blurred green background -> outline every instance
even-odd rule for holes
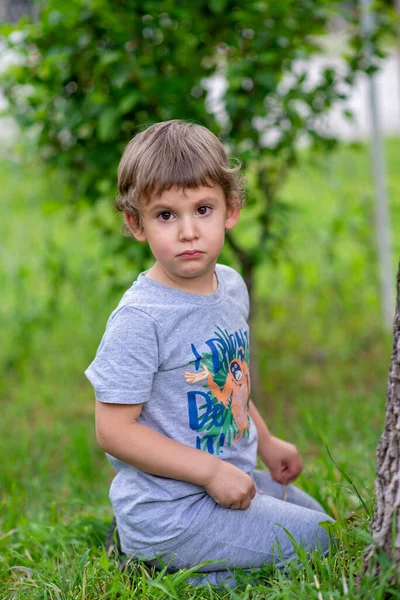
[[[244,8],[223,0],[197,3],[76,1],[66,4],[53,0],[36,5],[36,20],[3,25],[3,43],[11,53],[10,66],[2,69],[0,85],[19,130],[4,140],[0,158],[1,204],[0,235],[0,273],[3,294],[0,309],[1,468],[0,559],[3,598],[129,598],[133,590],[101,548],[111,513],[107,495],[112,472],[95,440],[93,392],[83,373],[95,353],[109,315],[138,272],[149,264],[149,255],[121,234],[121,217],[113,208],[118,160],[126,142],[143,125],[167,118],[189,118],[206,124],[226,142],[229,151],[242,160],[248,182],[248,205],[243,211],[240,226],[221,258],[241,270],[253,290],[253,326],[259,371],[258,403],[273,433],[297,444],[306,462],[299,484],[323,503],[340,524],[337,534],[347,550],[326,563],[321,585],[326,598],[341,597],[344,576],[353,598],[368,598],[367,592],[356,592],[355,580],[371,517],[361,506],[357,494],[329,457],[328,448],[337,465],[349,475],[372,512],[376,444],[383,428],[386,384],[392,340],[382,323],[374,218],[375,203],[369,142],[343,143],[319,122],[338,102],[347,118],[351,116],[344,102],[360,73],[373,73],[380,59],[394,50],[394,16],[381,7],[373,41],[373,54],[367,62],[363,53],[356,5],[351,2],[251,2]],[[385,139],[394,256],[399,256],[400,243],[395,234],[400,225],[399,137]],[[321,574],[321,565],[286,582],[279,579],[262,581],[271,597],[318,597],[314,576]],[[329,52],[338,29],[345,34],[343,70],[324,66],[317,81],[311,79],[306,62]],[[183,580],[174,584],[166,576],[156,588],[135,580],[142,597],[189,597],[192,593]],[[209,106],[209,79],[218,76],[227,88],[218,108]],[[385,582],[370,583],[374,599],[385,593]]]

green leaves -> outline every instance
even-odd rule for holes
[[[129,112],[139,103],[140,99],[140,95],[138,91],[134,91],[130,93],[129,93],[125,96],[122,99],[119,105],[119,112],[122,116]]]
[[[326,444],[326,449],[330,459],[342,475],[344,478],[351,486],[359,500],[369,517],[372,517],[371,511],[370,511],[362,497],[358,489],[349,475],[334,461],[327,445]]]
[[[98,136],[101,141],[105,142],[114,138],[118,130],[119,118],[119,113],[118,108],[112,107],[111,106],[104,109],[101,114],[99,120],[98,124],[97,129]]]

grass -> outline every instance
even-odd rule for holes
[[[240,586],[233,591],[188,586],[186,572],[149,574],[142,565],[130,576],[120,573],[115,560],[106,556],[102,543],[112,514],[107,496],[112,472],[95,441],[93,421],[93,393],[82,373],[94,354],[108,316],[124,287],[128,286],[135,273],[127,258],[116,258],[112,239],[103,237],[95,223],[106,220],[118,231],[118,220],[105,203],[92,210],[81,210],[77,217],[64,205],[69,191],[57,175],[35,165],[4,159],[0,165],[2,188],[0,268],[2,282],[0,369],[1,408],[0,435],[1,468],[0,551],[0,597],[6,599],[46,599],[79,600],[141,598],[317,598],[384,598],[390,589],[388,581],[393,568],[382,556],[383,573],[378,580],[366,576],[357,589],[362,552],[368,540],[369,517],[354,489],[355,485],[370,513],[373,508],[375,449],[384,424],[385,387],[391,349],[391,335],[382,333],[373,227],[373,197],[367,148],[358,152],[344,147],[335,156],[316,160],[309,156],[292,175],[282,193],[292,207],[284,257],[260,270],[257,280],[257,329],[262,377],[263,401],[261,407],[274,433],[299,445],[306,466],[298,484],[317,498],[338,521],[334,531],[339,540],[338,550],[326,559],[307,560],[298,550],[302,567],[284,575],[267,566],[251,578],[242,573]],[[394,232],[400,225],[400,178],[396,165],[400,140],[387,141],[388,166]],[[400,249],[398,239],[394,239],[396,256]],[[347,482],[340,469],[351,478]]]

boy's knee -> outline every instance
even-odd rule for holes
[[[329,526],[325,528],[324,524],[334,523],[336,521],[327,515],[326,514],[322,520],[320,515],[319,520],[316,525],[316,539],[315,550],[319,550],[325,555],[327,554],[331,545],[333,541],[333,538],[329,532]]]
[[[327,554],[332,543],[332,537],[329,532],[329,527],[328,523],[334,523],[334,519],[333,519],[327,515],[322,515],[319,513],[313,513],[313,517],[306,525],[302,532],[295,537],[296,541],[294,544],[291,540],[291,546],[290,551],[288,554],[288,562],[294,558],[298,558],[301,553],[301,549],[305,550],[308,555],[315,552],[325,555]],[[325,527],[325,522],[328,526],[328,527]]]

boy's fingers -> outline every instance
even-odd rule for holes
[[[282,477],[282,470],[280,469],[273,469],[269,471],[273,480],[281,483]]]
[[[251,499],[249,497],[247,500],[242,502],[241,507],[242,510],[246,510],[248,507],[249,509],[249,507],[251,503]]]
[[[302,464],[298,464],[294,465],[285,473],[286,483],[292,483],[301,474],[302,470]]]

